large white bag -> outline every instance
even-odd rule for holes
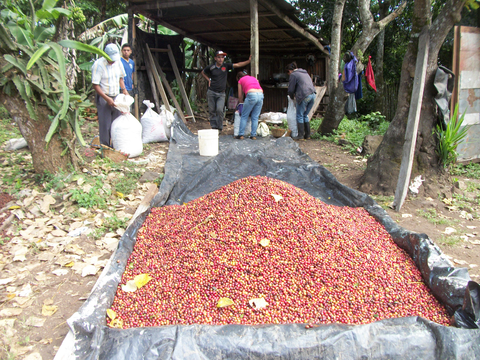
[[[164,125],[165,134],[169,140],[171,136],[171,128],[172,124],[175,119],[175,117],[173,113],[167,110],[166,110],[164,105],[161,105],[161,109],[160,116],[162,117],[162,121]]]
[[[135,157],[141,154],[143,150],[142,137],[142,126],[138,120],[129,112],[130,106],[133,102],[132,96],[120,94],[114,100],[116,109],[117,108],[123,113],[113,121],[111,128],[111,138],[114,149],[129,154],[129,158]]]
[[[234,124],[234,136],[238,136],[239,132],[241,117],[241,116],[238,111],[235,111]],[[250,136],[251,130],[251,117],[249,117],[246,125],[245,132],[244,136]]]
[[[145,143],[169,141],[165,131],[165,126],[164,122],[166,122],[165,116],[163,117],[156,113],[153,109],[155,105],[148,100],[144,100],[143,103],[148,107],[144,114],[141,118],[142,132],[142,142]]]
[[[296,105],[295,100],[291,99],[290,96],[287,95],[288,100],[287,117],[288,128],[292,131],[291,136],[292,137],[297,137],[298,135],[297,123],[296,118]]]
[[[264,122],[263,121],[258,124],[257,132],[257,136],[264,137],[270,135],[270,131],[268,125]]]

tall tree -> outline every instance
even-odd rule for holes
[[[342,86],[338,80],[339,65],[341,50],[341,43],[338,39],[338,26],[334,25],[332,29],[331,57],[330,62],[328,87],[329,91],[329,103],[323,120],[318,131],[323,134],[329,134],[336,130],[344,116],[345,112],[344,107],[347,95]],[[382,19],[376,22],[370,10],[370,0],[358,0],[358,7],[362,28],[362,32],[351,49],[351,51],[359,57],[359,54],[363,54],[374,39],[389,23],[401,14],[406,5],[406,1],[402,2],[394,11]],[[335,5],[333,18],[337,23],[342,16],[345,0],[336,0]],[[363,65],[359,62],[357,71],[361,70]]]
[[[416,0],[414,4],[411,39],[403,61],[401,75],[396,114],[385,134],[382,142],[368,162],[367,167],[362,179],[361,190],[368,192],[373,191],[390,194],[395,190],[401,161],[407,120],[410,106],[418,48],[418,38],[421,31],[425,26],[429,26],[429,50],[422,106],[418,131],[412,175],[420,173],[427,177],[438,169],[438,158],[435,152],[436,146],[436,139],[433,130],[436,124],[435,105],[434,98],[435,94],[434,81],[439,51],[448,33],[455,23],[460,22],[462,9],[468,0],[447,0],[433,20],[431,2],[427,0]]]

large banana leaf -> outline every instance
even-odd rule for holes
[[[128,24],[128,14],[121,14],[106,20],[89,29],[78,36],[79,41],[87,41],[93,38],[97,37],[107,31],[109,27],[113,26],[118,28],[122,28]]]
[[[108,61],[112,61],[110,57],[102,50],[94,46],[93,46],[76,41],[72,40],[63,40],[59,42],[59,45],[64,46],[62,47],[70,48],[78,50],[95,54],[105,57]]]
[[[34,38],[36,42],[42,43],[46,40],[52,38],[55,33],[55,28],[51,27],[46,28],[41,26],[37,26],[34,31]]]

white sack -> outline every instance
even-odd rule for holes
[[[296,105],[295,100],[291,99],[290,96],[287,96],[288,100],[287,117],[288,128],[292,131],[291,136],[293,137],[297,137],[298,135],[297,123],[296,118]]]
[[[143,152],[142,135],[142,126],[138,120],[129,112],[130,106],[133,102],[133,97],[121,94],[114,99],[116,109],[117,108],[123,113],[112,122],[111,133],[112,144],[114,149],[129,154],[129,158],[138,156]]]
[[[234,136],[238,136],[239,132],[241,117],[241,116],[238,111],[235,111],[234,126]],[[244,136],[250,136],[251,130],[251,117],[249,117],[245,128],[245,132]]]
[[[147,106],[147,110],[141,118],[142,132],[142,142],[145,143],[169,141],[165,131],[165,125],[166,119],[154,111],[153,108],[155,105],[148,100],[144,100],[143,103]]]
[[[165,133],[168,139],[170,139],[171,135],[171,127],[173,122],[175,118],[172,112],[166,110],[164,105],[161,105],[161,109],[160,116],[162,117],[162,121],[164,125]]]

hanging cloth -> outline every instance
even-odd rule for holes
[[[362,81],[362,75],[364,74],[363,70],[359,75],[358,73],[358,87],[355,93],[355,99],[358,100],[363,98]]]
[[[374,76],[374,74],[371,62],[371,56],[369,56],[367,67],[365,73],[366,78],[367,82],[373,89],[376,93],[376,86]]]
[[[345,79],[343,82],[344,90],[348,93],[355,93],[358,87],[358,75],[356,71],[356,67],[357,61],[356,57],[351,52],[352,60],[345,64],[344,71],[345,75]]]

